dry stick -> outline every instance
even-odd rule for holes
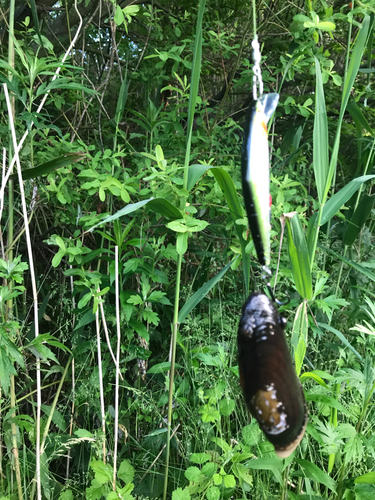
[[[96,318],[97,343],[98,361],[99,380],[100,394],[101,417],[102,421],[103,441],[103,461],[105,464],[106,460],[105,435],[105,421],[104,398],[103,382],[102,373],[101,349],[100,340],[99,315],[98,309],[95,314]]]
[[[33,120],[30,125],[29,129],[26,130],[14,152],[14,155],[7,173],[5,177],[5,181],[2,185],[0,191],[0,200],[2,200],[4,196],[5,186],[8,180],[19,153],[28,134],[34,124]],[[56,70],[55,74],[52,79],[51,82],[55,80],[58,76],[61,70],[61,68],[76,42],[83,23],[82,18],[77,8],[77,0],[75,0],[74,5],[80,21],[77,31],[73,40],[62,59],[61,64]],[[48,91],[44,96],[36,112],[38,115],[43,107],[48,96],[50,91]]]
[[[101,316],[103,322],[103,326],[107,343],[111,356],[115,364],[117,370],[118,369],[119,371],[119,365],[113,352],[110,342],[108,330],[104,311],[103,302],[100,302],[100,306]],[[98,286],[97,293],[100,293],[100,289]],[[123,381],[123,377],[120,371],[120,376]]]
[[[3,148],[3,153],[2,174],[2,178],[1,187],[4,183],[6,168],[6,150],[7,149]],[[2,234],[1,227],[0,225],[0,240],[1,246],[2,258],[5,258],[5,251]],[[3,205],[4,201],[2,197],[0,200],[0,222],[1,222],[3,207]]]
[[[19,500],[23,500],[22,485],[20,469],[19,452],[17,444],[17,427],[13,419],[11,421],[12,447],[12,452],[14,460],[14,466],[16,477],[17,486],[18,492],[18,496]],[[14,380],[15,376],[11,374],[10,381],[10,405],[12,410],[15,410],[15,382]],[[13,469],[12,467],[11,485],[11,489],[13,492]],[[14,417],[16,413],[12,413],[12,417]]]
[[[4,91],[6,100],[12,137],[18,176],[22,208],[25,227],[25,232],[29,262],[30,276],[31,280],[34,306],[35,337],[37,338],[39,334],[38,313],[38,300],[33,257],[31,240],[28,221],[28,216],[25,198],[21,167],[18,153],[16,136],[13,119],[13,115],[11,111],[11,105],[7,85],[3,84]],[[40,362],[39,356],[36,356],[36,363],[37,391],[37,415],[36,446],[36,470],[37,496],[38,500],[41,500],[40,456],[40,426],[41,404],[41,385]]]
[[[116,475],[118,439],[118,422],[119,400],[119,377],[120,371],[119,367],[120,355],[120,345],[121,341],[120,322],[119,290],[119,277],[118,254],[118,246],[115,246],[115,284],[116,306],[116,316],[117,338],[117,347],[116,370],[115,400],[115,419],[114,442],[114,451],[113,474],[113,491],[117,490],[116,489]]]

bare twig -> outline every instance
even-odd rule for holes
[[[115,246],[115,284],[116,306],[116,316],[117,338],[117,345],[116,368],[115,402],[115,417],[114,440],[114,451],[113,474],[113,490],[115,491],[116,487],[117,461],[118,435],[118,423],[119,401],[119,380],[120,368],[119,370],[120,352],[121,335],[120,326],[120,316],[119,293],[119,265],[118,246]]]
[[[34,321],[35,337],[38,337],[39,333],[38,306],[37,287],[36,283],[34,266],[31,239],[28,221],[28,216],[23,183],[22,174],[19,156],[19,151],[17,147],[17,141],[13,118],[13,115],[7,85],[3,84],[4,91],[6,100],[14,150],[14,157],[17,167],[22,208],[24,221],[30,272],[34,306]],[[38,500],[41,500],[40,460],[40,427],[41,405],[41,385],[40,362],[39,356],[36,356],[36,363],[37,391],[37,411],[36,434],[36,468],[37,496]]]
[[[103,304],[104,303],[100,302],[100,306],[101,316],[103,322],[103,326],[107,343],[111,356],[115,364],[117,370],[117,367],[119,370],[119,366],[116,360],[116,358],[113,352],[110,342],[108,330],[105,316]],[[98,286],[97,293],[100,293],[100,289]],[[120,371],[120,376],[123,381],[123,377]]]

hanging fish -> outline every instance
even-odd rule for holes
[[[267,439],[274,445],[277,456],[284,458],[288,457],[296,448],[301,441],[304,434],[307,422],[307,412],[303,389],[296,375],[284,333],[286,321],[281,316],[271,300],[264,294],[256,292],[251,294],[244,305],[238,331],[239,368],[241,385],[247,405],[251,413],[257,420]]]
[[[247,212],[249,227],[251,231],[258,259],[262,266],[269,266],[270,260],[270,224],[269,185],[270,181],[269,168],[268,130],[267,125],[278,104],[279,96],[276,92],[263,95],[254,101],[250,109],[244,132],[242,151],[242,183],[245,206]]]

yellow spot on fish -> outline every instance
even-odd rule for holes
[[[278,434],[286,430],[288,426],[286,420],[286,415],[282,403],[277,398],[276,390],[273,385],[266,386],[266,390],[260,390],[252,397],[251,403],[257,415],[257,419],[266,432],[270,434]]]

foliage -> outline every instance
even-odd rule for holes
[[[277,298],[290,297],[280,308],[289,321],[290,345],[308,402],[309,418],[306,435],[297,451],[288,460],[279,459],[246,412],[239,390],[235,334],[241,307],[248,292],[264,286],[243,207],[239,170],[244,116],[252,96],[252,2],[241,0],[234,6],[221,3],[110,3],[90,2],[77,5],[85,21],[82,29],[73,1],[41,11],[33,1],[16,9],[14,33],[8,19],[0,20],[0,80],[7,85],[12,101],[17,140],[25,137],[20,153],[34,264],[28,256],[18,176],[7,168],[15,163],[5,100],[0,95],[0,130],[7,153],[0,194],[1,227],[0,240],[0,356],[1,418],[0,495],[4,498],[34,498],[37,430],[36,371],[40,362],[42,382],[40,478],[43,499],[162,498],[167,463],[167,493],[173,500],[203,498],[324,498],[373,499],[375,443],[373,435],[375,281],[373,253],[374,112],[372,96],[374,9],[371,3],[333,4],[322,2],[256,4],[256,25],[262,45],[262,74],[266,92],[279,91],[281,96],[271,127],[272,281]],[[116,414],[116,386],[117,300],[121,336],[119,410]],[[34,267],[38,294],[38,318],[32,317]],[[115,435],[118,440],[116,473],[114,478]],[[101,334],[100,353],[96,342],[97,328]],[[75,49],[67,49],[77,33]],[[12,15],[3,1],[2,11]],[[119,254],[117,274],[115,246]]]

